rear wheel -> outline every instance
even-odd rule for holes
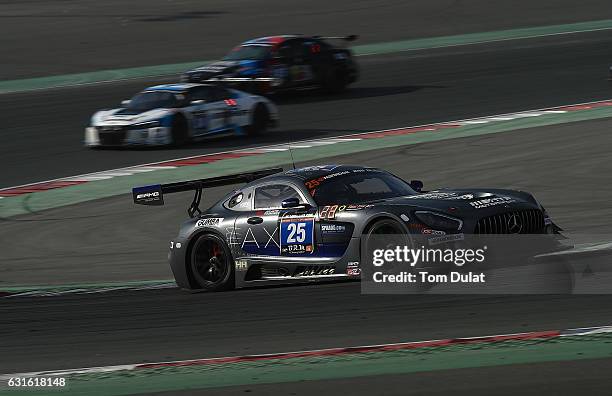
[[[259,103],[254,109],[251,123],[248,127],[248,133],[251,135],[255,135],[260,134],[266,131],[269,121],[269,112],[264,104]]]
[[[203,234],[198,237],[191,250],[190,261],[190,269],[194,280],[199,288],[211,291],[229,290],[234,288],[234,265],[230,250],[224,240],[215,234]]]

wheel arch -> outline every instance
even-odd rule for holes
[[[372,226],[376,222],[382,220],[392,220],[400,224],[400,227],[407,233],[409,233],[408,227],[406,226],[404,221],[398,216],[392,213],[388,212],[380,212],[375,214],[374,214],[367,218],[364,222],[365,225],[363,226],[358,234],[361,236],[365,234]]]

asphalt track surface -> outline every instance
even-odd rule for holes
[[[328,97],[312,94],[279,99],[281,126],[256,139],[235,138],[210,140],[181,150],[89,150],[82,147],[83,131],[90,117],[96,109],[112,107],[144,87],[164,80],[120,82],[73,88],[0,95],[0,106],[3,110],[3,142],[0,148],[0,168],[8,170],[0,173],[0,188],[102,170],[230,149],[297,140],[481,116],[610,98],[612,90],[607,80],[612,36],[606,31],[599,32],[396,54],[384,56],[360,57],[363,79],[343,95]]]
[[[64,1],[30,0],[18,1],[0,0],[0,18],[3,30],[0,40],[3,56],[0,65],[0,80],[56,75],[97,70],[195,61],[220,57],[239,42],[258,36],[298,33],[328,35],[360,34],[362,44],[422,37],[441,36],[515,28],[568,23],[612,18],[612,11],[607,0],[582,0],[579,4],[570,0],[515,0],[511,2],[499,0],[394,0],[388,1],[374,0],[338,1],[315,0],[304,2],[277,0],[209,0],[205,2],[194,0],[134,0],[127,3],[121,0],[107,0],[103,2],[92,0]]]
[[[0,363],[0,372],[23,371],[259,353],[264,353],[345,346],[568,328],[608,324],[612,295],[596,296],[383,296],[361,295],[359,283],[338,283],[325,285],[269,288],[210,294],[191,294],[176,290],[121,292],[48,298],[22,298],[0,301],[0,314],[4,321],[0,329],[0,354],[12,357]],[[596,234],[604,240],[610,240],[612,207],[609,202],[612,187],[595,175],[610,173],[612,167],[606,154],[610,144],[610,120],[597,120],[437,142],[331,158],[330,162],[351,162],[382,167],[406,178],[422,174],[427,187],[488,186],[519,188],[534,192],[561,226],[570,231]],[[33,280],[48,279],[93,276],[92,280],[159,278],[170,277],[164,258],[168,240],[176,231],[177,219],[182,218],[188,198],[168,200],[168,207],[134,207],[129,196],[118,196],[15,218],[4,223],[2,239],[16,238],[21,243],[9,244],[2,264],[6,275]],[[221,193],[217,188],[204,201],[208,204]]]
[[[358,282],[314,286],[280,287],[211,294],[189,294],[176,290],[113,293],[0,301],[0,356],[0,373],[308,349],[600,325],[608,324],[612,296],[361,296]],[[364,80],[339,98],[303,97],[281,101],[282,127],[254,144],[455,119],[607,98],[611,91],[605,80],[611,39],[607,33],[589,33],[558,38],[538,39],[360,59]],[[571,230],[610,235],[610,184],[601,182],[609,173],[610,121],[600,120],[419,145],[351,156],[350,162],[384,167],[405,177],[420,175],[428,187],[479,186],[522,188],[533,191],[562,226]],[[3,254],[4,271],[30,271],[31,278],[51,279],[43,272],[65,268],[112,277],[116,271],[137,278],[170,277],[163,258],[168,238],[176,231],[175,220],[185,212],[179,199],[165,208],[133,208],[125,195],[3,221],[1,240],[17,240]],[[79,147],[83,127],[93,110],[114,104],[149,82],[136,81],[2,96],[4,142],[0,148],[1,165],[0,187],[223,149],[223,142],[176,151],[162,150],[90,152]],[[591,2],[576,8],[575,2],[542,2],[527,11],[514,3],[494,18],[475,17],[472,24],[460,2],[418,3],[448,6],[449,30],[432,31],[431,35],[606,18],[607,2]],[[119,39],[139,47],[107,57],[127,63],[104,65],[82,51],[67,59],[68,49],[77,39],[73,25],[88,15],[77,13],[68,25],[58,32],[57,60],[47,54],[48,74],[89,70],[92,63],[98,68],[193,60],[176,45],[177,58],[139,58],[139,54],[151,54],[146,38],[119,34]],[[596,384],[610,379],[594,370],[601,361],[543,365],[539,370],[516,366],[509,376],[523,382],[527,374],[552,369],[557,381],[572,381],[579,386],[588,386],[576,377],[587,371]],[[482,375],[500,379],[505,368],[455,370],[439,377],[431,373],[429,383],[473,378]],[[6,78],[30,77],[45,66],[30,59],[14,57],[20,51],[6,51],[16,63],[24,66],[19,74],[4,73]],[[408,38],[396,29],[397,20],[388,20],[389,29],[375,29],[366,42]],[[167,37],[193,40],[186,31],[176,31],[177,38],[162,30],[149,38],[152,44]],[[216,17],[201,16],[196,20],[177,11],[176,20],[182,23],[211,23]],[[92,31],[106,32],[111,38],[108,48],[117,48],[116,30],[97,26]],[[104,37],[101,32],[96,40],[83,38],[83,47],[94,48]],[[31,46],[40,41],[33,32],[18,45]],[[19,15],[5,18],[18,33]],[[418,380],[427,389],[423,374],[404,377]],[[419,31],[416,23],[406,23],[408,31]],[[483,0],[479,9],[494,13]],[[36,6],[44,13],[44,2],[31,1]],[[551,393],[541,382],[532,386]],[[364,7],[360,19],[372,10]],[[356,23],[348,27],[368,28]],[[65,70],[52,65],[66,64]],[[214,190],[209,199],[221,194]]]

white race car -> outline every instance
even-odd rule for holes
[[[190,141],[209,136],[224,134],[251,135],[263,132],[270,126],[276,126],[278,122],[278,109],[268,98],[214,85],[185,83],[154,86],[146,89],[129,100],[123,101],[121,108],[99,111],[94,114],[85,132],[85,147],[148,145],[182,145]]]

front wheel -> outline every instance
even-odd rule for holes
[[[191,250],[190,261],[190,267],[191,273],[195,282],[199,288],[209,291],[219,291],[233,289],[235,285],[234,263],[229,248],[223,239],[216,235],[212,234],[203,234],[198,237]]]

